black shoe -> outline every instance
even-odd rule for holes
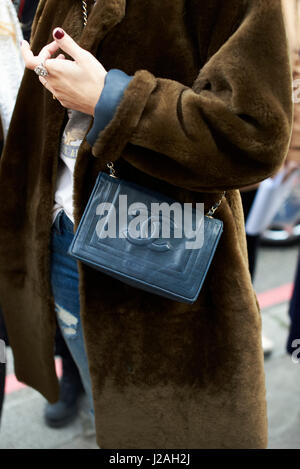
[[[60,384],[60,390],[59,401],[53,404],[47,403],[45,409],[45,413],[44,415],[46,424],[50,427],[55,428],[60,428],[66,426],[75,419],[78,414],[78,405],[79,399],[83,391],[83,387],[79,373],[74,362],[69,359],[63,359],[63,375]]]

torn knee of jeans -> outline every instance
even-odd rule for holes
[[[76,316],[58,304],[56,302],[55,307],[57,314],[57,316],[61,326],[63,332],[67,338],[72,338],[76,337],[79,320]]]

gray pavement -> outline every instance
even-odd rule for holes
[[[281,303],[262,311],[263,331],[274,343],[274,353],[265,362],[269,424],[269,448],[275,449],[300,449],[300,398],[299,394],[300,384],[300,364],[295,364],[285,352],[285,345],[289,324],[288,303]],[[88,416],[86,401],[82,400],[80,414],[76,421],[65,429],[55,430],[47,428],[43,422],[43,410],[46,400],[32,389],[26,388],[9,394],[6,397],[0,434],[0,449],[55,449],[96,449],[94,430]],[[292,282],[294,278],[298,252],[298,246],[286,248],[260,248],[258,264],[255,282],[255,288],[258,293]],[[11,353],[8,353],[8,372],[13,373]]]
[[[53,429],[49,428],[44,424],[43,417],[44,408],[46,401],[39,393],[30,388],[25,388],[6,395],[0,434],[0,449],[91,449],[97,449],[93,424],[90,420],[87,401],[83,398],[80,403],[80,410],[78,418],[71,424],[63,429]],[[12,371],[12,357],[10,352],[8,352],[8,373]]]
[[[274,342],[274,351],[270,358],[265,360],[266,383],[269,426],[269,449],[300,449],[300,398],[299,394],[300,384],[300,363],[295,364],[285,350],[289,325],[288,308],[288,303],[282,303],[262,310],[263,333]],[[298,255],[298,246],[290,248],[261,248],[258,261],[258,266],[254,284],[255,290],[259,293],[294,281]]]

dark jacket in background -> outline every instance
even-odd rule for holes
[[[31,28],[33,20],[39,1],[40,0],[21,0],[19,6],[18,12],[18,16],[22,26],[22,29],[24,37],[27,41],[29,41],[31,32]]]
[[[300,256],[299,254],[296,276],[292,298],[290,304],[289,310],[289,314],[291,321],[288,339],[287,344],[287,349],[288,353],[292,354],[299,346],[293,347],[292,345],[294,340],[300,339]]]

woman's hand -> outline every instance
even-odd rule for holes
[[[53,32],[54,41],[43,48],[38,56],[34,56],[27,41],[22,41],[21,50],[26,67],[32,70],[38,65],[43,63],[50,75],[44,77],[38,76],[41,82],[64,107],[83,112],[87,114],[94,115],[95,107],[103,90],[105,77],[107,73],[99,61],[91,54],[87,51],[81,48],[73,39],[60,28],[56,28]],[[61,54],[56,58],[52,59],[52,55],[60,48],[75,60],[66,60],[65,55]]]

